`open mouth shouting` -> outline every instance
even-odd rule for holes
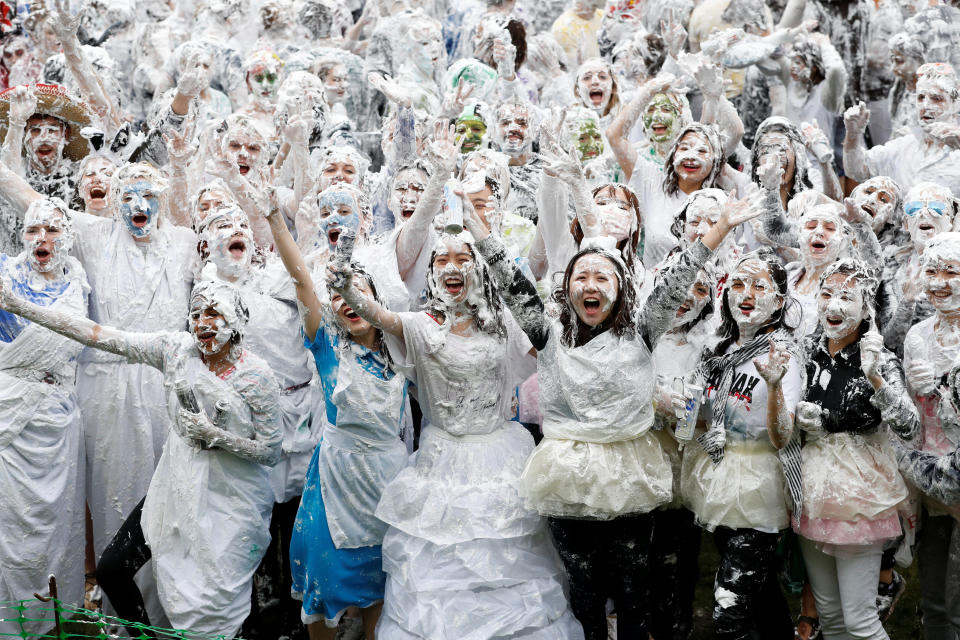
[[[344,318],[345,318],[351,323],[358,323],[362,321],[362,319],[353,309],[345,305],[341,308],[341,312]]]
[[[917,227],[918,230],[924,233],[934,232],[936,227],[928,222],[921,222]]]
[[[867,203],[861,205],[862,212],[863,210],[871,218],[876,217],[876,211],[874,207]]]
[[[656,123],[651,126],[651,131],[654,136],[660,137],[666,135],[668,131],[668,127],[664,124],[660,123]]]
[[[35,249],[33,253],[36,260],[38,264],[44,265],[49,262],[52,258],[52,252],[42,246]]]
[[[840,328],[844,323],[844,317],[837,315],[828,315],[825,319],[826,323],[829,328],[836,329]]]
[[[595,294],[586,294],[583,299],[583,304],[584,312],[587,317],[594,317],[600,314],[602,306],[602,301],[600,296]]]
[[[217,340],[217,331],[208,327],[198,327],[197,336],[197,341],[209,350],[216,346]]]
[[[55,146],[47,144],[40,144],[36,149],[36,155],[40,158],[48,159],[52,157],[56,152],[57,148]]]
[[[825,253],[827,249],[827,245],[821,238],[815,238],[811,240],[809,245],[812,253],[815,254],[820,254]]]
[[[91,200],[102,200],[106,198],[107,194],[107,190],[104,186],[100,185],[95,185],[90,187],[89,192],[89,196]]]
[[[415,206],[405,206],[401,209],[400,214],[403,220],[408,220],[412,215],[415,209]]]
[[[331,246],[336,246],[342,231],[340,227],[332,227],[328,230],[327,235],[328,241]]]
[[[605,96],[605,92],[601,89],[595,88],[590,90],[588,95],[590,100],[594,106],[602,106]]]
[[[241,237],[234,237],[230,242],[228,246],[228,250],[231,256],[236,259],[240,259],[245,255],[247,247],[245,240]]]
[[[744,316],[748,317],[752,314],[755,309],[755,305],[753,302],[745,300],[738,305],[739,310]]]
[[[689,301],[685,301],[677,310],[676,315],[677,318],[683,317],[685,315],[690,311],[692,307]]]
[[[245,176],[249,173],[250,169],[250,165],[242,161],[238,161],[237,164],[240,174]]]
[[[136,213],[131,217],[131,221],[132,225],[136,228],[142,228],[146,227],[149,221],[149,216],[144,213]]]
[[[464,281],[462,276],[454,275],[444,277],[443,284],[444,288],[448,294],[454,298],[458,297],[464,291]]]

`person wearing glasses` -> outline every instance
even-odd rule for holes
[[[902,358],[904,338],[910,328],[933,314],[934,308],[923,294],[921,277],[925,246],[929,240],[938,234],[952,230],[958,204],[950,189],[943,185],[930,182],[920,182],[908,190],[903,202],[904,227],[911,240],[898,251],[895,257],[898,266],[895,270],[889,267],[885,271],[884,278],[887,291],[892,293],[891,311],[882,330],[885,346]]]
[[[957,117],[960,106],[960,87],[956,73],[951,65],[944,63],[927,63],[918,68],[916,93],[917,125],[909,134],[894,138],[884,144],[867,149],[862,135],[870,121],[870,114],[863,101],[844,112],[846,131],[843,146],[843,165],[846,176],[862,183],[872,176],[883,175],[890,177],[906,190],[923,180],[930,180],[948,186],[953,193],[960,194],[960,141]]]

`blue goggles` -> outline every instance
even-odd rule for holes
[[[922,201],[912,201],[904,203],[903,207],[904,213],[908,216],[916,216],[922,209],[927,208],[929,209],[938,215],[944,215],[947,213],[949,206],[947,203],[939,201],[930,201],[926,202]]]

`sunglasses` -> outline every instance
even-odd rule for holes
[[[913,216],[919,213],[922,209],[926,208],[932,211],[938,215],[945,215],[949,207],[947,203],[939,201],[930,201],[926,202],[922,201],[911,201],[904,204],[903,208],[904,212],[907,216]]]

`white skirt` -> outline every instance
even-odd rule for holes
[[[543,515],[571,518],[612,519],[627,514],[646,513],[671,500],[672,494],[673,472],[669,458],[651,430],[636,438],[610,443],[598,443],[544,438],[528,460],[521,479],[521,491],[529,507]]]
[[[390,525],[382,544],[383,564],[387,579],[383,613],[377,626],[377,636],[385,639],[482,640],[499,637],[559,640],[583,638],[582,629],[571,613],[564,592],[564,569],[549,537],[544,520],[525,507],[517,491],[521,469],[533,445],[531,436],[517,423],[507,422],[502,429],[488,435],[454,438],[434,427],[424,430],[414,466],[403,469],[385,489],[376,514]]]
[[[714,464],[709,455],[695,442],[686,448],[683,459],[681,484],[685,503],[695,514],[699,523],[710,531],[717,527],[740,528],[751,528],[769,532],[779,531],[790,526],[785,499],[785,483],[782,465],[773,446],[764,435],[763,439],[746,441],[727,439],[724,456],[719,464]]]

